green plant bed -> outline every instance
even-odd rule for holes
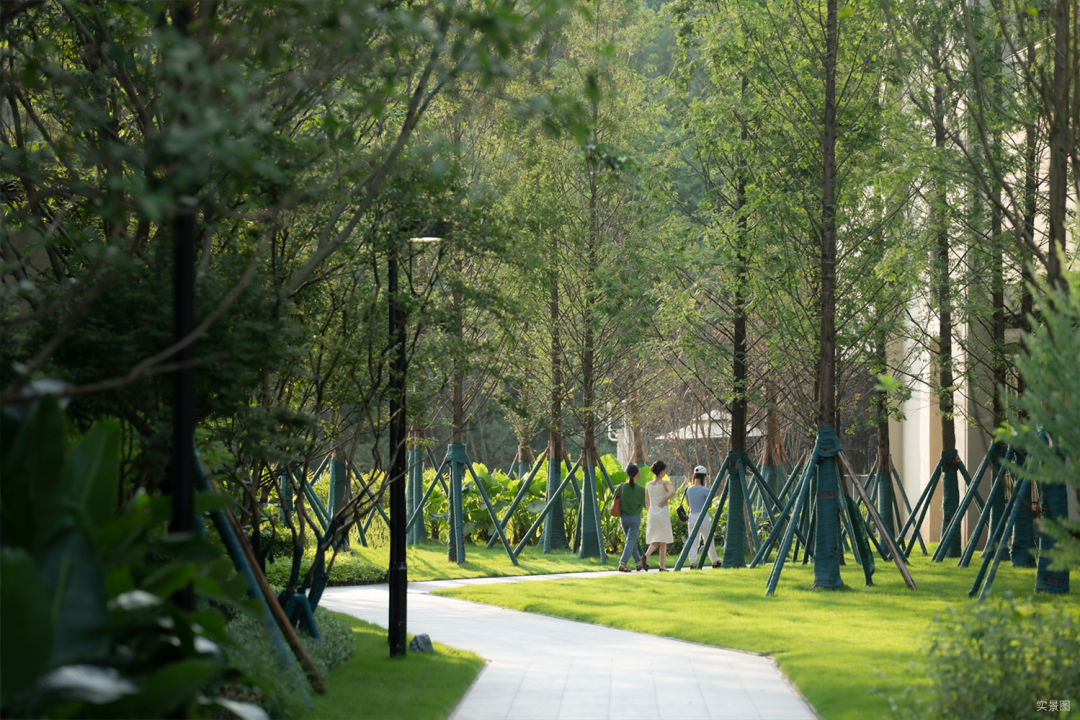
[[[328,578],[327,586],[347,586],[379,583],[385,581],[388,564],[388,560],[375,565],[363,555],[351,555],[342,551],[335,559]],[[279,557],[272,563],[268,562],[266,566],[266,577],[270,584],[276,587],[284,587],[288,582],[291,570],[291,558]],[[315,556],[315,547],[306,547],[301,564],[301,576],[310,568]],[[327,562],[332,554],[327,553]]]
[[[878,560],[874,587],[864,587],[860,568],[852,563],[841,569],[851,592],[819,593],[812,591],[813,565],[787,564],[774,597],[764,597],[769,568],[693,571],[676,574],[652,572],[592,579],[563,579],[553,582],[472,586],[443,591],[438,594],[619,628],[770,655],[825,719],[880,718],[889,711],[888,696],[900,696],[909,685],[916,696],[930,684],[926,666],[931,622],[950,605],[965,606],[979,559],[963,570],[950,563],[934,564],[921,555],[912,557],[911,570],[919,590],[909,591],[893,565]],[[1025,599],[1032,594],[1035,570],[1000,566],[992,592],[999,597],[1009,592]],[[1035,605],[1054,604],[1077,612],[1075,598],[1039,596],[1030,599]],[[1017,677],[1018,691],[1023,691],[1023,678]]]
[[[290,670],[277,662],[269,631],[261,621],[246,613],[240,613],[227,624],[227,631],[234,644],[225,649],[229,660],[247,675],[260,681],[265,690],[257,701],[274,718],[292,717],[303,710],[302,696],[295,683],[295,677]],[[320,632],[320,639],[315,639],[303,631],[297,631],[301,642],[320,675],[326,677],[333,669],[346,661],[353,653],[354,638],[348,617],[321,607],[315,610],[315,619]],[[228,696],[229,692],[217,692],[218,695]]]
[[[599,557],[580,559],[569,551],[556,551],[545,555],[539,547],[526,547],[518,558],[519,565],[515,567],[500,544],[488,549],[478,544],[467,544],[466,549],[466,561],[463,567],[447,560],[447,546],[429,539],[416,546],[410,546],[407,550],[408,580],[413,581],[584,572],[617,569],[618,557],[609,555],[606,564],[601,564]],[[384,574],[389,562],[389,547],[373,548],[354,547],[357,559],[382,569]],[[331,579],[335,574],[336,568],[331,573]]]
[[[435,652],[431,654],[408,653],[404,658],[389,658],[386,630],[345,614],[332,613],[350,628],[355,638],[355,651],[350,659],[332,671],[326,680],[327,694],[312,696],[314,708],[302,716],[321,720],[337,718],[400,718],[442,720],[447,717],[463,696],[484,664],[483,659],[469,652],[434,643]]]

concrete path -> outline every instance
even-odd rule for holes
[[[456,720],[489,719],[537,720],[626,718],[631,719],[664,719],[721,718],[737,720],[764,718],[811,720],[818,716],[768,657],[501,608],[427,594],[436,589],[497,582],[535,582],[565,577],[603,577],[614,572],[409,583],[408,630],[414,634],[426,633],[439,642],[476,653],[489,661],[452,715]],[[385,627],[388,623],[388,585],[326,588],[322,605]]]

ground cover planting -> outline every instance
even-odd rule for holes
[[[305,717],[321,720],[332,720],[336,718],[409,718],[413,720],[442,720],[447,717],[465,693],[484,664],[484,660],[469,652],[434,643],[435,652],[430,654],[412,652],[403,657],[388,657],[386,630],[345,614],[333,613],[348,625],[355,637],[356,648],[351,658],[326,677],[327,694],[312,696],[313,707]]]
[[[442,591],[438,594],[527,611],[773,656],[815,709],[827,720],[883,717],[889,710],[888,696],[898,696],[910,685],[909,700],[928,687],[927,659],[931,622],[949,606],[964,606],[978,563],[962,570],[948,563],[935,565],[921,555],[912,557],[911,570],[919,589],[910,592],[895,569],[879,561],[873,587],[863,587],[857,566],[843,568],[850,588],[838,591],[812,590],[813,566],[786,565],[775,597],[763,595],[769,569],[644,573],[593,579],[562,579],[549,582],[478,586]],[[1029,597],[1035,581],[1035,569],[1019,569],[1001,565],[993,589],[994,596]],[[1070,599],[1038,596],[1031,599],[1037,605],[1054,604],[1078,611]],[[1032,712],[1038,698],[1031,698]]]

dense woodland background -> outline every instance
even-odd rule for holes
[[[3,4],[3,306],[0,377],[4,403],[34,396],[33,378],[62,378],[76,430],[116,417],[123,431],[121,504],[138,490],[168,487],[171,372],[179,345],[191,346],[197,373],[197,441],[205,459],[238,497],[267,499],[285,461],[311,465],[328,453],[348,458],[364,473],[388,468],[387,257],[396,253],[404,276],[395,300],[408,311],[408,415],[414,441],[437,447],[458,440],[489,467],[508,467],[521,447],[585,454],[615,450],[608,434],[628,427],[635,460],[670,458],[677,475],[689,464],[717,464],[726,443],[658,440],[710,412],[724,414],[764,465],[792,460],[820,426],[836,427],[859,471],[869,470],[879,449],[877,429],[919,382],[931,386],[948,421],[959,398],[970,397],[986,411],[956,418],[994,431],[1025,380],[1012,368],[1021,329],[1044,309],[1033,277],[1060,288],[1076,249],[1078,99],[1076,2],[953,4],[935,1],[787,3],[595,0],[591,2],[371,4],[299,0],[291,2],[35,2]],[[196,223],[197,331],[178,343],[171,337],[173,237],[176,217]]]
[[[254,566],[272,549],[292,555],[291,574],[265,607],[291,608],[277,623],[316,691],[322,681],[293,631],[305,601],[315,603],[350,530],[375,515],[401,453],[464,444],[504,510],[539,453],[585,467],[579,529],[598,506],[588,482],[600,456],[617,450],[639,463],[664,458],[676,478],[700,462],[715,474],[726,451],[745,452],[772,477],[834,429],[858,473],[888,465],[888,423],[915,388],[929,388],[940,417],[945,506],[956,507],[960,488],[951,454],[965,422],[1028,454],[1017,498],[1033,479],[1043,508],[1037,590],[1068,592],[1068,568],[1080,568],[1080,523],[1068,523],[1066,488],[1080,494],[1080,283],[1076,263],[1080,185],[1080,8],[1076,0],[646,0],[10,0],[0,3],[0,546],[4,577],[0,715],[173,717],[260,710],[228,703],[246,692],[227,681],[255,676],[227,654],[226,620],[245,617],[250,601],[220,538],[250,534]],[[201,492],[191,513],[172,507],[172,482],[191,450],[173,439],[174,374],[194,369],[195,444],[217,492]],[[839,588],[833,470],[819,471],[816,571]],[[536,541],[528,519],[554,500],[560,465],[551,463],[509,528],[522,543]],[[195,271],[194,330],[173,333],[176,270]],[[236,527],[188,534],[167,531],[172,511],[185,520],[234,505]],[[282,647],[280,667],[252,681],[270,696],[307,691]],[[390,447],[389,428],[400,359],[406,361],[407,442]],[[310,485],[327,458],[344,473],[323,523]],[[543,549],[567,546],[576,510],[547,516]],[[470,489],[468,528],[474,542],[497,526]],[[737,511],[725,539],[725,568],[745,566]],[[405,338],[389,334],[390,305],[404,312]],[[447,513],[432,511],[419,528],[437,535]],[[618,543],[617,520],[609,517],[596,542]],[[45,681],[77,664],[71,686]],[[716,422],[724,437],[707,439],[697,430]]]

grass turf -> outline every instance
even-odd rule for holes
[[[956,568],[954,560],[934,565],[916,549],[910,568],[919,590],[909,591],[893,564],[878,560],[874,587],[864,587],[861,569],[852,563],[840,569],[850,588],[844,591],[812,591],[813,568],[795,563],[786,564],[774,597],[764,597],[770,566],[747,570],[717,570],[665,573],[651,572],[591,579],[563,579],[541,583],[503,584],[458,588],[437,593],[500,606],[724,647],[772,655],[817,711],[828,720],[879,718],[888,713],[888,704],[882,694],[897,695],[905,685],[924,686],[928,683],[925,667],[928,628],[935,615],[948,605],[965,603],[980,561],[977,553],[970,568]],[[998,570],[992,595],[1031,596],[1035,569],[1017,569],[1003,563]],[[1075,603],[1075,598],[1035,596],[1036,603]]]
[[[408,579],[412,581],[566,573],[605,570],[614,570],[617,566],[617,559],[608,558],[608,564],[603,566],[598,558],[579,559],[571,551],[557,551],[544,555],[540,547],[530,546],[524,549],[518,559],[518,566],[514,566],[500,543],[487,550],[483,545],[466,543],[466,561],[462,567],[448,560],[446,545],[429,539],[407,549]],[[383,568],[389,567],[389,548],[363,548],[354,543],[353,550],[363,560]]]
[[[435,652],[431,654],[409,653],[403,658],[389,658],[386,630],[345,614],[335,613],[347,623],[355,636],[356,648],[352,657],[332,671],[326,679],[327,693],[323,695],[312,694],[313,709],[305,715],[309,718],[323,720],[342,718],[399,718],[444,720],[460,700],[485,662],[475,654],[434,643]]]

